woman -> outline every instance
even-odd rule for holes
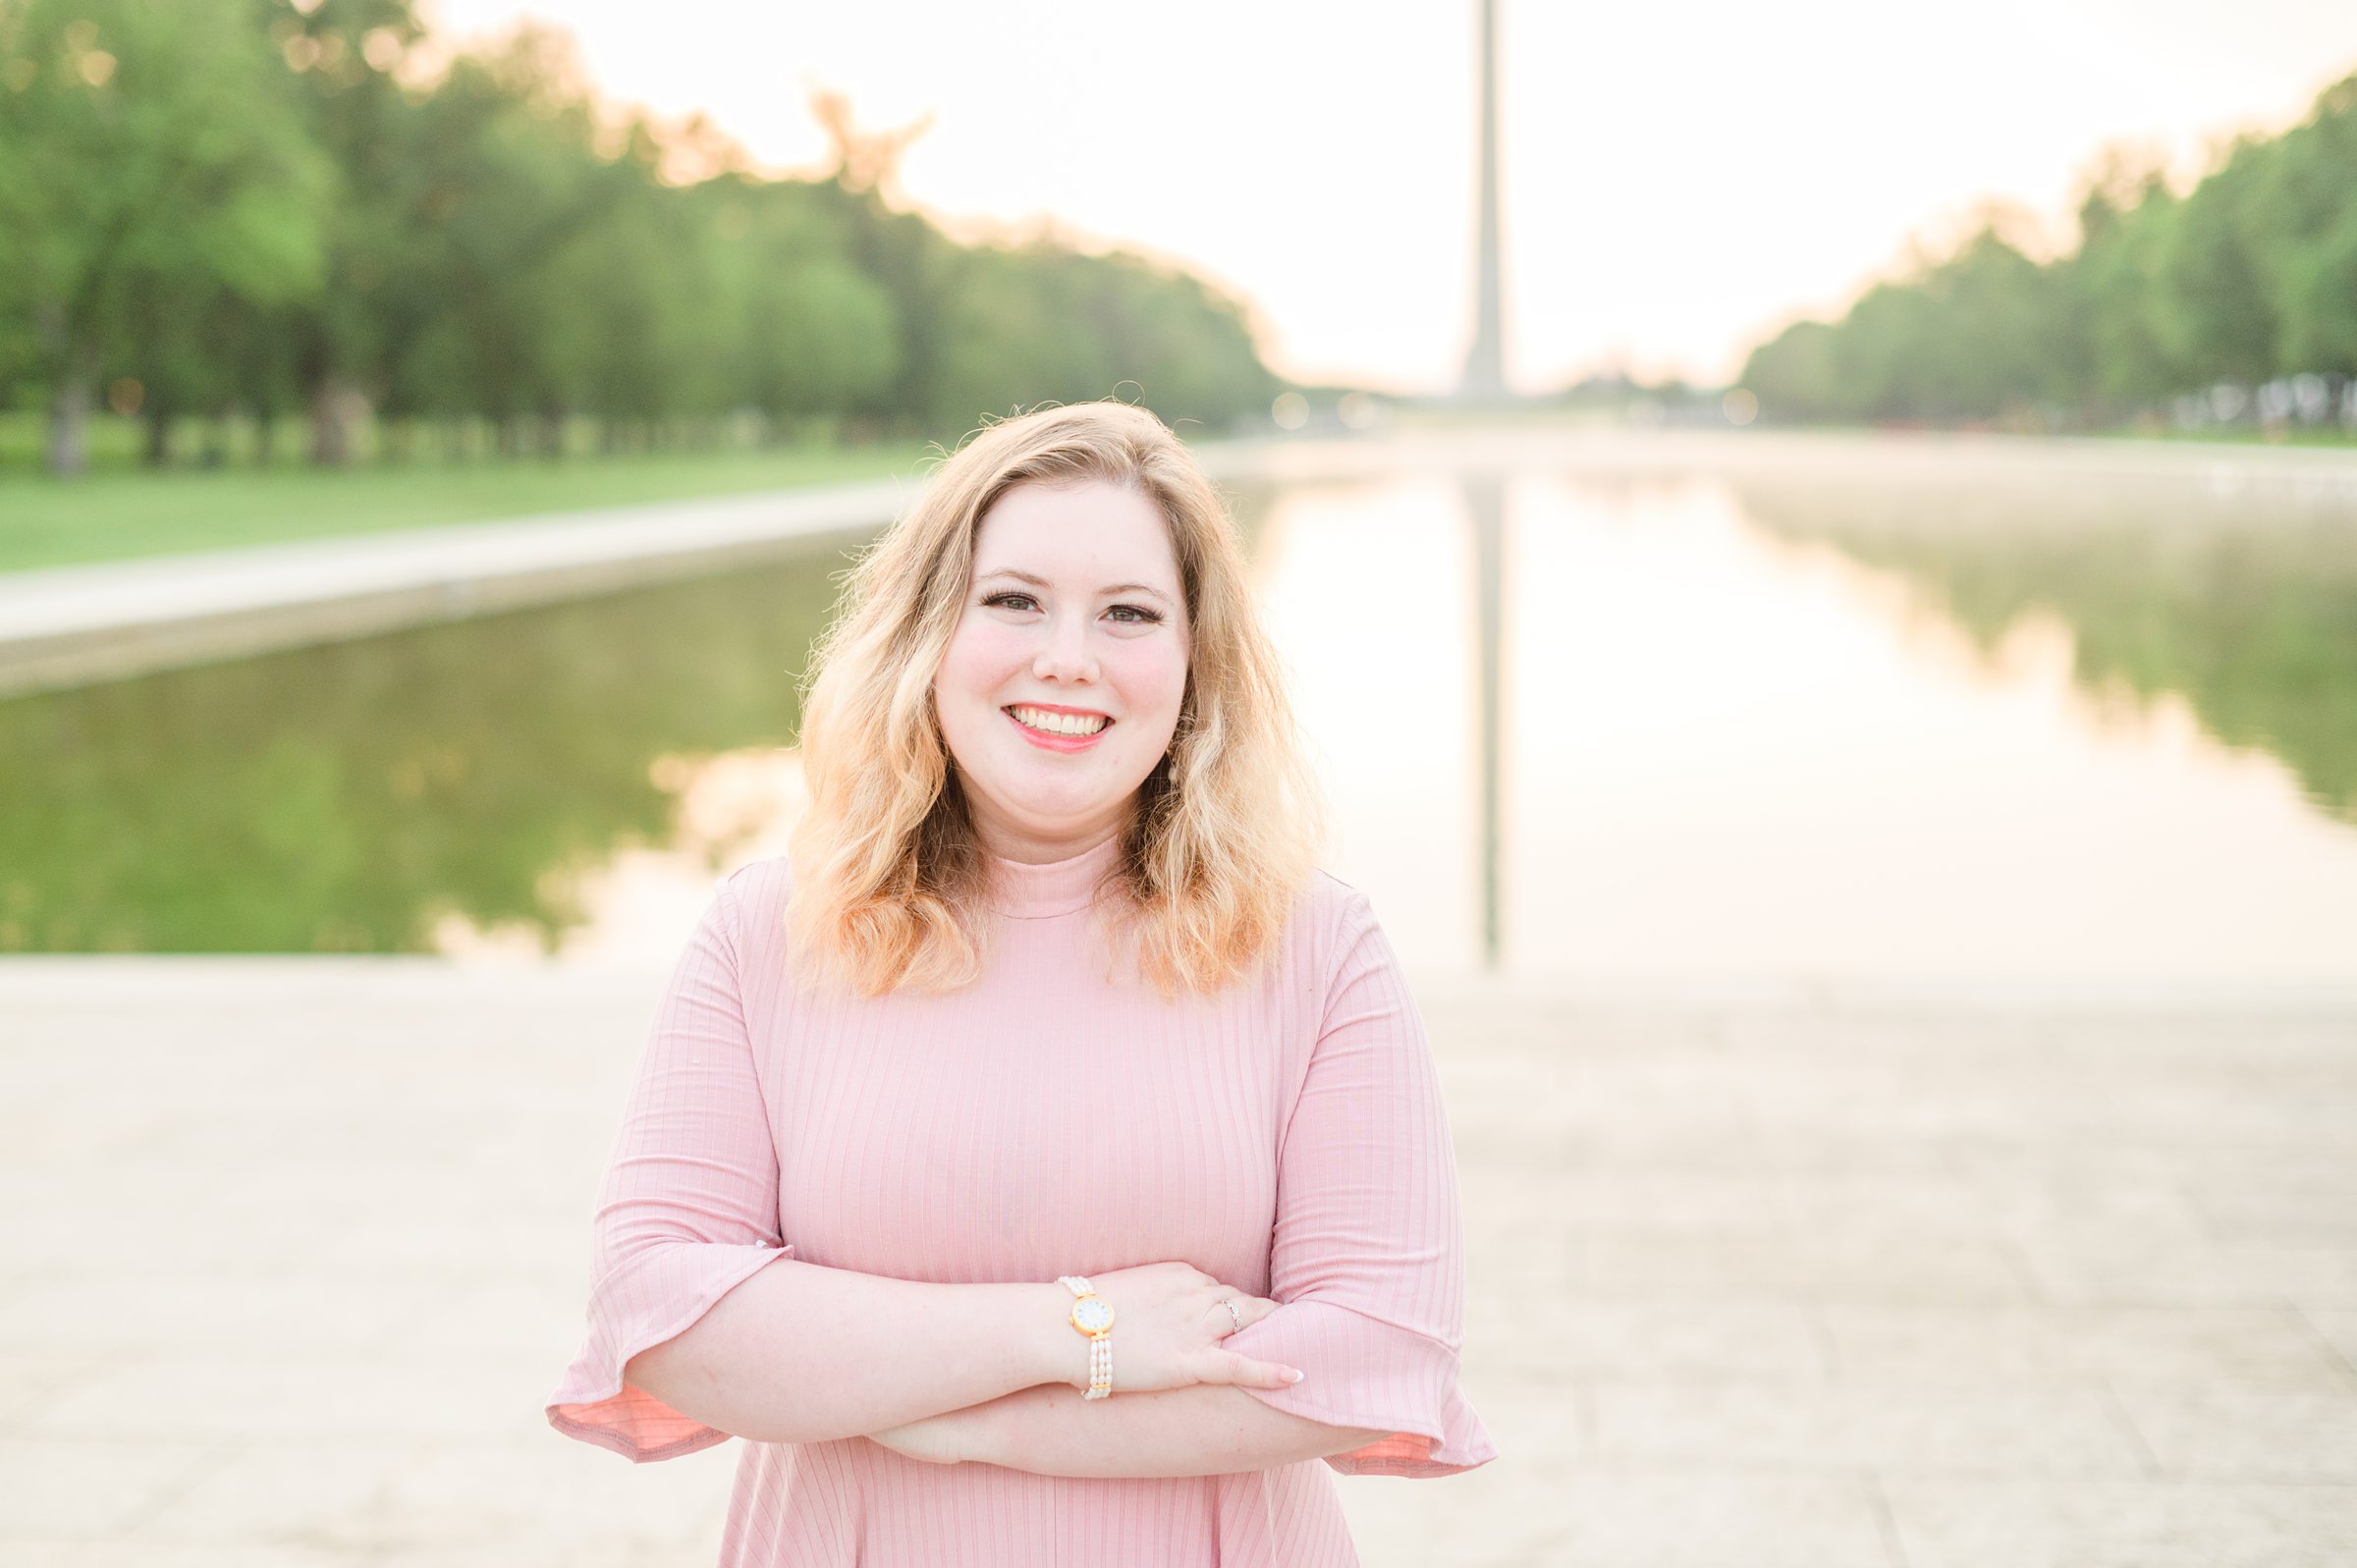
[[[725,877],[661,1003],[597,1207],[587,1340],[547,1405],[558,1430],[646,1462],[744,1436],[720,1557],[731,1568],[1354,1564],[1328,1473],[1446,1476],[1497,1453],[1456,1384],[1463,1267],[1453,1149],[1422,1026],[1365,897],[1312,865],[1322,814],[1230,521],[1188,451],[1145,410],[1094,403],[993,424],[945,462],[914,509],[863,555],[811,667],[801,734],[810,802],[787,853]]]

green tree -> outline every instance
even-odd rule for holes
[[[1801,319],[1752,351],[1741,373],[1740,383],[1760,400],[1761,416],[1773,421],[1803,421],[1843,417],[1851,411],[1842,395],[1836,347],[1839,330],[1831,323]]]
[[[335,186],[322,213],[325,280],[310,306],[292,321],[295,372],[311,418],[311,460],[336,465],[353,457],[351,412],[362,400],[383,398],[395,365],[437,316],[444,302],[428,277],[440,235],[436,173],[421,156],[418,103],[402,80],[426,32],[411,0],[309,0],[273,20],[269,32],[294,75],[310,131],[331,161]]]
[[[903,366],[901,314],[891,292],[852,261],[847,210],[822,188],[799,182],[763,182],[736,177],[712,182],[699,191],[725,291],[740,327],[732,363],[737,402],[765,415],[772,440],[784,439],[795,428],[847,409],[877,405],[895,383]]]
[[[2303,373],[2357,380],[2357,76],[2326,88],[2303,124],[2275,138],[2243,137],[2221,149],[2208,175],[2181,196],[2167,187],[2156,157],[2116,148],[2105,153],[2083,182],[2076,252],[2039,263],[1998,224],[1987,224],[1944,259],[1916,264],[1865,293],[1837,322],[1796,324],[1753,350],[1742,376],[1772,418],[2074,418],[2091,421],[2148,412],[2171,398],[2226,382],[2249,386]]]
[[[2264,224],[2275,147],[2258,139],[2235,141],[2222,162],[2174,210],[2175,219],[2160,237],[2161,264],[2154,326],[2174,359],[2199,379],[2255,384],[2275,374],[2278,328],[2263,251],[2270,240]]]
[[[2175,198],[2167,189],[2158,158],[2111,148],[2086,177],[2078,211],[2079,250],[2063,264],[2064,292],[2078,323],[2085,362],[2076,367],[2083,403],[2099,414],[2110,415],[2146,406],[2181,389],[2185,382],[2155,325],[2163,261],[2162,241],[2175,217]]]
[[[2272,278],[2275,308],[2277,361],[2284,369],[2357,376],[2357,75],[2325,89],[2309,119],[2282,137],[2269,171],[2272,177],[2263,197],[2271,239],[2264,263]]]
[[[249,408],[265,419],[308,406],[313,460],[340,464],[355,456],[354,413],[373,408],[385,454],[407,452],[420,420],[491,420],[503,451],[557,450],[574,415],[597,415],[608,445],[712,439],[731,419],[751,414],[776,438],[800,433],[957,435],[986,412],[1134,388],[1163,415],[1215,427],[1265,406],[1275,389],[1241,304],[1194,277],[1144,258],[1047,238],[1018,245],[962,245],[891,198],[898,159],[924,126],[863,134],[827,94],[813,106],[837,142],[838,169],[823,181],[763,180],[710,124],[621,120],[601,104],[561,33],[526,26],[496,45],[433,60],[414,0],[0,0],[0,391],[30,381],[55,396],[60,461],[80,461],[82,423],[101,386],[119,376],[141,383],[152,460],[171,456],[175,421]]]
[[[50,397],[49,466],[62,474],[83,467],[85,421],[107,371],[136,374],[146,349],[137,330],[204,309],[224,295],[255,303],[289,299],[318,285],[324,167],[285,90],[285,75],[256,20],[256,0],[17,0],[0,5],[0,279],[7,280],[0,315],[17,318]]]

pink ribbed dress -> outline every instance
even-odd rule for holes
[[[1464,1266],[1453,1151],[1427,1040],[1394,954],[1363,894],[1321,872],[1299,898],[1272,973],[1205,1000],[1107,982],[1089,944],[1090,902],[1120,849],[1114,839],[1050,865],[996,861],[996,946],[983,977],[956,994],[822,1000],[791,984],[779,935],[791,878],[783,857],[757,861],[725,878],[664,994],[595,1210],[587,1338],[546,1405],[556,1429],[641,1462],[686,1454],[728,1438],[622,1380],[629,1358],[685,1330],[731,1289],[776,1258],[934,1282],[1039,1282],[1174,1259],[1282,1305],[1223,1342],[1242,1354],[1303,1368],[1301,1384],[1249,1392],[1284,1411],[1393,1436],[1327,1459],[1225,1476],[1111,1479],[1046,1476],[979,1463],[926,1465],[860,1437],[817,1443],[745,1443],[721,1539],[722,1568],[1313,1568],[1358,1562],[1329,1474],[1452,1475],[1494,1459],[1497,1450],[1458,1386]]]

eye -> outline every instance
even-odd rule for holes
[[[985,607],[996,607],[1005,601],[1014,600],[1029,601],[1031,596],[1023,593],[1008,591],[995,594],[988,597],[982,602]]]
[[[1111,613],[1127,612],[1137,618],[1132,623],[1158,623],[1164,619],[1161,614],[1146,607],[1126,604],[1114,606]]]

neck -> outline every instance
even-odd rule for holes
[[[1120,836],[1109,834],[1096,842],[1051,860],[1026,861],[992,853],[988,901],[1000,913],[1020,918],[1043,918],[1075,913],[1092,905],[1115,873],[1123,854]]]
[[[1125,812],[1118,811],[1084,827],[1040,831],[1008,824],[978,813],[973,814],[975,834],[985,851],[998,859],[1028,865],[1045,864],[1070,859],[1120,836],[1126,824]]]

